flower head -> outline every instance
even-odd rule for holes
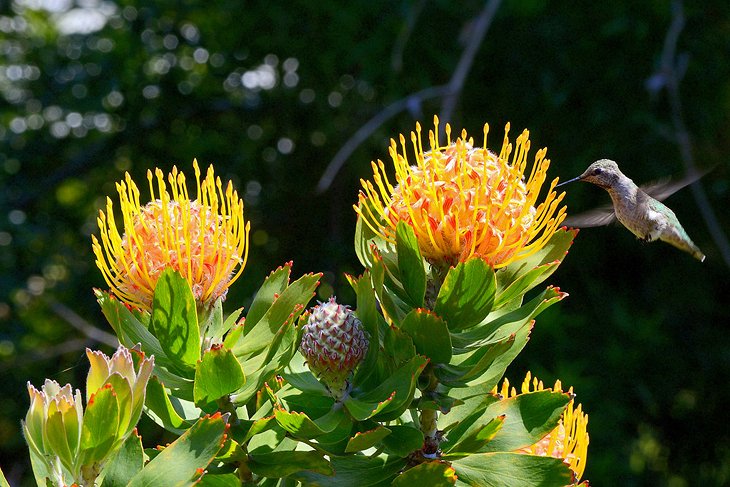
[[[162,170],[156,169],[154,178],[151,170],[147,175],[151,201],[144,206],[140,205],[140,192],[128,173],[117,185],[120,201],[124,234],[120,235],[114,216],[112,200],[108,197],[106,212],[100,210],[98,220],[102,242],[92,235],[96,263],[115,296],[133,306],[144,310],[150,310],[157,280],[164,269],[170,266],[188,280],[198,303],[211,303],[226,294],[228,288],[240,275],[247,261],[249,222],[244,221],[242,200],[229,182],[224,193],[220,178],[215,177],[213,167],[209,167],[205,178],[201,181],[199,165],[194,161],[193,165],[196,177],[197,199],[190,200],[184,174],[175,167],[168,176],[169,193]]]
[[[555,458],[561,458],[568,463],[579,481],[585,469],[589,439],[587,431],[588,416],[583,412],[580,404],[576,407],[572,398],[565,409],[557,427],[536,443],[517,451],[521,453],[540,456],[549,456]],[[543,383],[528,372],[521,386],[521,394],[544,390]],[[509,381],[505,378],[500,391],[504,398],[517,396],[517,392],[514,387],[510,388]],[[562,383],[558,380],[551,390],[555,392],[562,392]],[[572,386],[568,391],[572,396]]]
[[[429,132],[430,151],[423,151],[420,123],[416,125],[416,132],[410,134],[416,163],[409,162],[404,135],[400,135],[400,150],[395,140],[391,140],[389,152],[395,168],[395,184],[390,183],[383,161],[373,162],[373,182],[363,180],[358,204],[355,209],[359,216],[376,234],[389,241],[393,241],[398,221],[404,221],[414,229],[422,255],[433,263],[455,264],[476,255],[497,269],[536,252],[546,244],[565,217],[565,206],[557,208],[565,195],[554,192],[557,178],[551,183],[546,199],[538,204],[537,200],[550,163],[545,157],[546,149],[539,150],[526,180],[525,174],[530,143],[527,129],[517,138],[515,152],[508,137],[509,127],[507,123],[502,149],[498,155],[485,147],[489,125],[484,126],[484,147],[476,147],[465,131],[453,142],[451,138],[451,127],[446,125],[447,143],[442,147],[438,140],[438,118],[434,116],[435,130]]]

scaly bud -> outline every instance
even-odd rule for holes
[[[312,309],[307,323],[304,328],[300,351],[305,357],[309,368],[318,377],[335,399],[342,399],[349,391],[350,385],[349,380],[354,370],[364,358],[368,348],[368,340],[363,330],[361,322],[347,306],[339,305],[333,296],[328,302],[320,304]]]

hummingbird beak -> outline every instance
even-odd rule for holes
[[[581,180],[582,176],[579,176],[574,178],[560,183],[555,186],[556,188],[575,181]]]

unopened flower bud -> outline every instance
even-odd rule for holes
[[[337,303],[333,296],[328,302],[322,303],[312,309],[307,323],[304,327],[304,331],[300,347],[301,353],[305,356],[309,368],[323,383],[334,398],[341,399],[349,390],[350,385],[349,380],[353,372],[366,355],[368,347],[368,341],[360,321],[348,307]]]

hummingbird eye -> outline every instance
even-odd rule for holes
[[[603,173],[603,170],[600,168],[595,168],[593,172],[594,175],[599,175]]]

